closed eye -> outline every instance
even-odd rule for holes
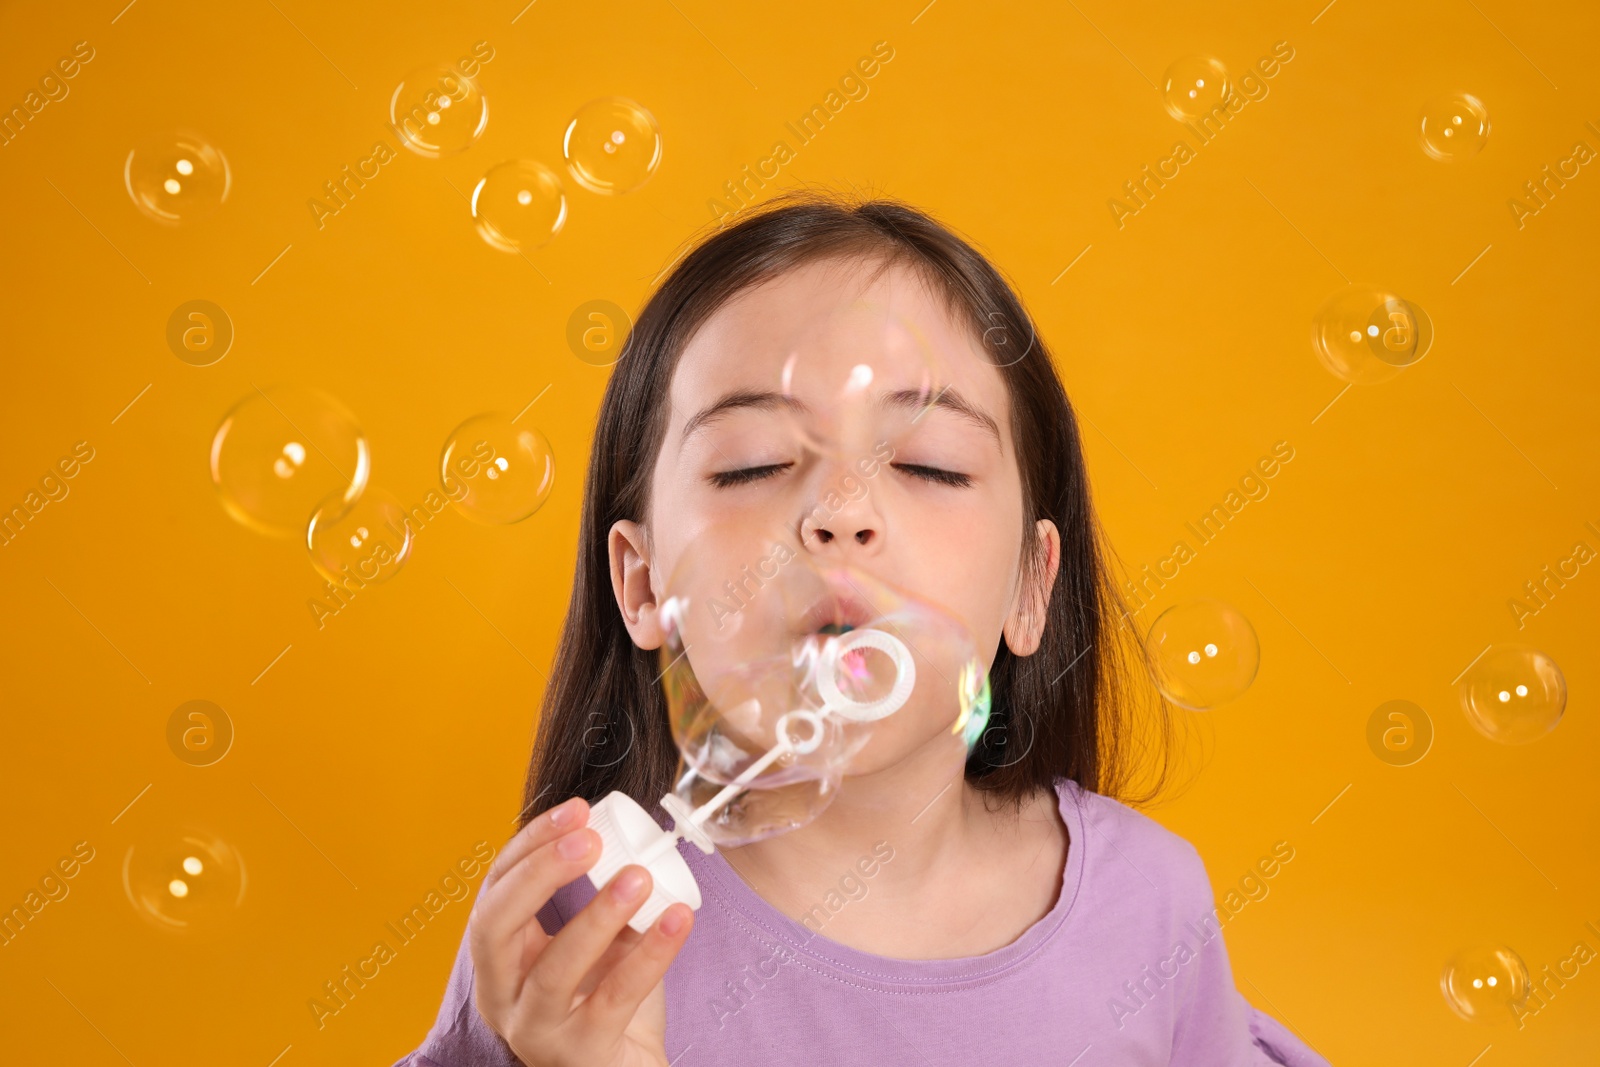
[[[728,488],[752,483],[769,478],[793,466],[792,462],[780,463],[713,473],[707,478],[715,488]]]
[[[972,483],[971,476],[957,472],[915,464],[898,463],[892,465],[895,469],[912,476],[931,483],[960,488],[970,487]]]

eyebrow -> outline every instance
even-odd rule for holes
[[[888,394],[883,398],[885,406],[920,409],[913,422],[917,421],[932,407],[944,408],[988,433],[993,437],[997,446],[1003,447],[1000,431],[997,422],[985,412],[968,401],[952,387],[946,387],[930,400],[924,390],[903,390]]]
[[[694,415],[685,424],[681,435],[686,442],[693,434],[720,418],[736,410],[749,409],[768,411],[786,409],[798,414],[804,414],[809,410],[803,403],[792,397],[770,391],[739,390],[726,394]]]
[[[913,422],[934,407],[946,409],[992,436],[997,446],[1004,447],[998,425],[992,417],[968,401],[952,387],[946,387],[930,400],[925,390],[906,389],[886,394],[880,402],[884,407],[920,409]],[[770,411],[783,409],[802,415],[810,411],[803,402],[780,393],[769,391],[740,390],[726,394],[688,419],[681,436],[685,442],[695,433],[731,412],[744,409]]]

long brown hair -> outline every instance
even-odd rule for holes
[[[1011,286],[982,254],[924,212],[889,199],[852,200],[804,189],[777,197],[696,244],[648,299],[624,344],[600,406],[583,499],[574,586],[534,741],[519,825],[574,794],[593,802],[618,789],[650,809],[675,786],[679,756],[671,737],[657,654],[634,646],[615,603],[607,544],[609,529],[619,520],[645,521],[656,458],[668,426],[667,396],[677,362],[690,337],[730,298],[750,287],[817,259],[852,257],[912,267],[968,322],[1007,383],[1024,500],[1023,565],[1039,567],[1034,520],[1050,518],[1061,532],[1061,558],[1040,646],[1032,656],[1015,656],[1002,641],[991,669],[993,701],[989,725],[969,755],[964,776],[987,796],[1018,804],[1062,775],[1087,789],[1137,803],[1154,797],[1168,776],[1171,724],[1166,703],[1157,700],[1154,716],[1136,716],[1144,657],[1108,568],[1103,536],[1093,510],[1078,425],[1048,350]],[[1136,796],[1129,792],[1137,779],[1148,787]]]

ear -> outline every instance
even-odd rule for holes
[[[608,546],[614,595],[629,635],[638,648],[655,651],[663,643],[664,635],[659,619],[656,595],[652,587],[652,556],[646,531],[640,524],[622,519],[614,524],[608,536]]]
[[[1054,523],[1046,519],[1035,523],[1039,566],[1025,570],[1021,579],[1022,585],[1012,611],[1002,629],[1009,651],[1020,656],[1032,655],[1040,645],[1049,605],[1060,563],[1060,535]]]

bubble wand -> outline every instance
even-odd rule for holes
[[[601,856],[586,874],[598,891],[627,865],[639,864],[650,870],[653,882],[650,896],[629,921],[630,927],[643,934],[670,904],[683,901],[697,911],[703,900],[686,862],[674,847],[678,838],[689,840],[709,856],[715,847],[704,826],[711,816],[745,790],[761,773],[785,755],[802,755],[816,750],[823,738],[825,717],[832,714],[854,722],[871,722],[897,711],[909,699],[917,673],[909,649],[899,638],[880,630],[865,628],[830,638],[817,659],[816,678],[823,711],[793,710],[780,717],[776,726],[777,743],[704,804],[694,809],[674,792],[662,797],[659,804],[674,818],[673,830],[663,830],[642,806],[621,791],[614,791],[591,807],[590,825],[602,838]],[[861,701],[842,691],[837,676],[841,656],[857,649],[874,649],[889,657],[894,666],[894,682],[887,694],[874,700]],[[809,736],[800,741],[791,736],[794,726],[808,726]]]

